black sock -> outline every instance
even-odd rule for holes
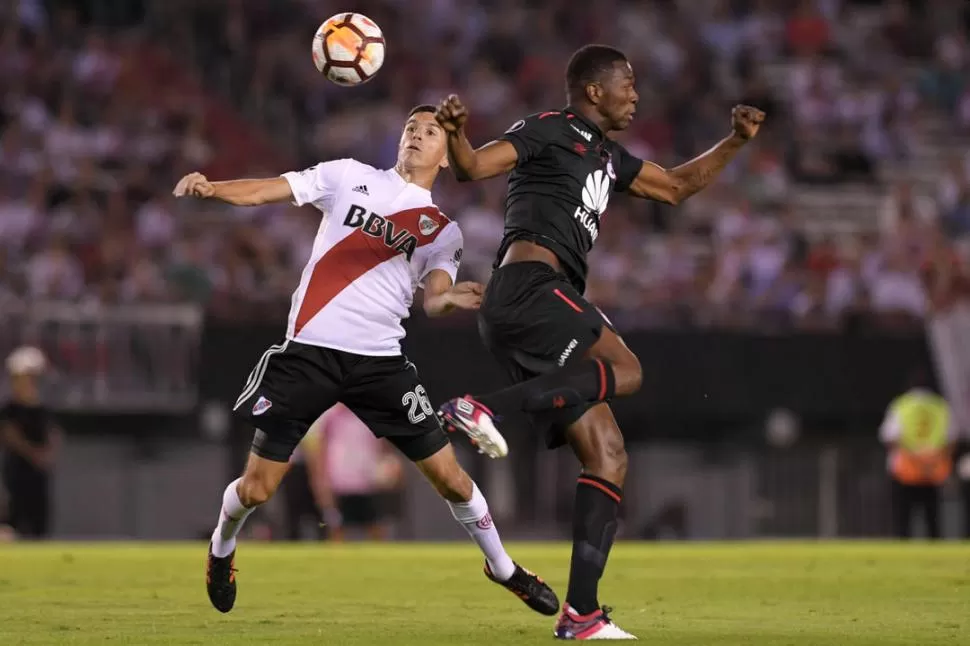
[[[599,581],[603,574],[616,533],[619,504],[622,497],[622,489],[604,479],[585,474],[578,477],[573,522],[573,546],[569,580],[566,602],[581,615],[590,614],[599,608],[597,594]]]
[[[537,412],[607,400],[615,394],[615,379],[611,364],[598,359],[579,362],[490,394],[474,397],[495,414],[502,414],[511,411]]]

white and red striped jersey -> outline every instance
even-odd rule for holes
[[[322,163],[302,171],[284,173],[297,205],[313,204],[323,215],[309,259],[293,297],[288,322],[287,339],[373,357],[401,355],[400,340],[405,334],[401,321],[408,317],[414,294],[430,271],[441,269],[455,279],[462,253],[462,236],[458,225],[441,213],[433,203],[430,191],[404,180],[394,169],[379,170],[349,158]]]

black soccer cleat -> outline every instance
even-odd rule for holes
[[[235,578],[236,569],[234,565],[235,550],[226,557],[220,558],[213,555],[210,542],[207,562],[206,575],[206,583],[209,599],[213,606],[222,613],[228,613],[234,606],[237,590]]]
[[[505,581],[498,580],[491,571],[486,560],[484,571],[486,576],[492,581],[506,588],[519,598],[534,611],[547,616],[555,616],[559,610],[559,601],[555,592],[540,577],[516,564],[515,572],[509,580]]]

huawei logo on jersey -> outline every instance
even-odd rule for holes
[[[587,177],[582,194],[582,198],[584,206],[598,215],[605,211],[610,197],[610,180],[603,170],[596,170]]]
[[[611,188],[611,181],[608,175],[602,170],[597,170],[587,176],[581,196],[583,205],[576,209],[574,216],[581,226],[590,234],[593,243],[597,240],[599,228],[599,216],[606,210],[609,200]]]
[[[395,223],[373,212],[369,213],[366,209],[357,205],[351,205],[343,223],[346,226],[360,229],[364,233],[375,238],[382,239],[385,245],[400,253],[404,253],[409,263],[417,246],[417,237],[404,227],[396,228]],[[439,227],[428,215],[420,214],[418,228],[426,237]],[[432,224],[430,231],[426,231],[425,219]]]

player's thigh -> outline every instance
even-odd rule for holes
[[[565,438],[586,471],[594,473],[621,471],[625,473],[627,459],[623,435],[608,404],[598,403],[589,407],[582,415],[565,428]]]
[[[378,437],[385,438],[410,460],[416,462],[433,455],[450,443],[441,426],[426,391],[420,381],[416,367],[403,356],[392,357],[365,357],[358,362],[344,389],[341,400]]]
[[[289,342],[270,348],[258,361],[234,407],[234,414],[255,428],[251,453],[262,460],[250,460],[246,473],[258,473],[271,468],[260,461],[287,463],[293,451],[306,434],[311,424],[325,411],[338,401],[343,382],[343,368],[336,353],[324,348]]]
[[[565,278],[543,263],[516,263],[498,268],[491,279],[480,311],[479,322],[480,333],[486,346],[497,354],[503,354],[529,371],[540,375],[584,356],[599,340],[607,323],[598,309],[587,301]]]

